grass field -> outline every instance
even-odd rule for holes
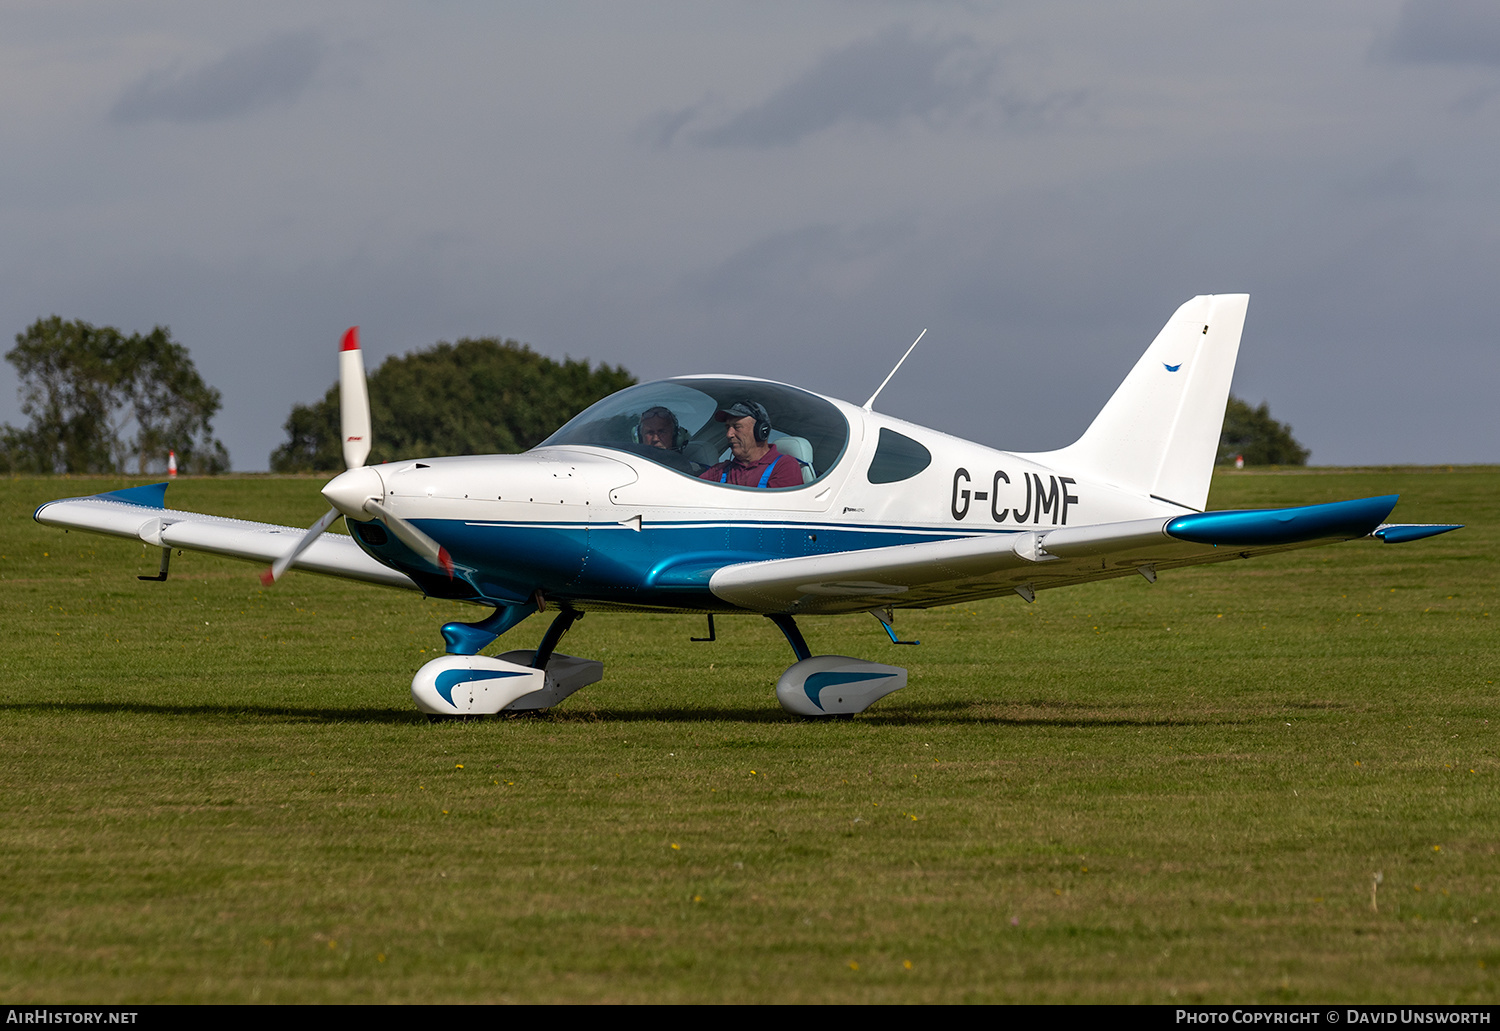
[[[803,723],[781,713],[771,689],[791,652],[765,619],[721,618],[717,644],[691,644],[702,618],[592,614],[570,633],[564,651],[605,661],[606,678],[546,715],[429,726],[411,706],[409,676],[440,648],[439,623],[480,610],[299,573],[264,591],[250,565],[186,554],[165,584],[136,581],[157,562],[141,545],[41,527],[29,518],[39,502],[124,486],[113,480],[0,479],[0,850],[0,997],[7,1002],[251,1002],[582,1001],[724,1002],[1495,1001],[1500,987],[1500,637],[1500,469],[1462,468],[1238,473],[1215,480],[1212,507],[1278,506],[1402,492],[1395,519],[1469,523],[1461,532],[1397,547],[1364,542],[1099,585],[898,616],[898,629],[921,648],[893,648],[868,616],[804,620],[812,649],[909,665],[912,685],[849,722]],[[179,482],[169,493],[174,507],[307,525],[324,509],[319,480],[247,478]],[[501,641],[530,648],[546,624],[535,618]]]

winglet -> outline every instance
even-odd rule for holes
[[[107,498],[149,508],[165,509],[165,493],[169,485],[168,481],[102,493],[94,496],[101,498]]]

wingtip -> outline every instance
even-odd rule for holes
[[[1379,527],[1398,500],[1396,495],[1384,496],[1289,508],[1201,512],[1173,518],[1166,525],[1165,532],[1170,536],[1196,543],[1235,546],[1285,545],[1327,538],[1351,539],[1369,535]]]
[[[358,330],[359,326],[351,326],[345,333],[342,338],[341,351],[360,350]]]

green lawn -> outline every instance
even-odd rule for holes
[[[156,571],[156,554],[136,544],[39,527],[29,516],[41,501],[120,487],[125,480],[0,479],[0,851],[0,994],[7,1002],[850,1001],[1494,1001],[1500,981],[1498,680],[1500,469],[1465,468],[1237,473],[1216,479],[1212,507],[1278,506],[1401,492],[1397,520],[1469,523],[1462,532],[1401,546],[1360,543],[1098,585],[897,616],[921,648],[893,648],[870,617],[808,618],[803,625],[813,649],[909,665],[912,685],[849,722],[801,723],[776,706],[772,684],[792,658],[778,630],[758,617],[720,618],[718,643],[701,645],[702,617],[592,614],[571,631],[563,650],[605,661],[606,678],[547,715],[429,726],[409,701],[410,674],[441,649],[438,625],[481,610],[299,573],[264,591],[250,565],[185,554],[165,584],[134,579]],[[168,492],[174,507],[308,525],[324,508],[317,479],[184,480]],[[503,647],[532,647],[546,624],[535,618],[502,639]]]

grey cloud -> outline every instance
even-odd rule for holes
[[[1490,0],[1407,0],[1385,47],[1387,56],[1404,62],[1423,63],[1500,65],[1500,8]]]
[[[895,26],[871,38],[831,52],[758,105],[742,111],[720,126],[691,133],[693,141],[708,146],[741,146],[762,147],[793,144],[807,136],[844,121],[889,126],[904,117],[959,113],[985,96],[997,61],[966,34],[943,39],[915,36],[908,26]]]
[[[1347,185],[1344,192],[1353,197],[1369,199],[1410,199],[1424,196],[1434,192],[1436,184],[1422,172],[1413,158],[1406,156],[1366,170]]]
[[[295,100],[309,85],[326,52],[322,37],[314,31],[277,34],[261,42],[229,51],[216,61],[187,70],[158,70],[149,72],[125,89],[109,114],[111,120],[120,123],[136,123],[154,120],[178,122],[210,121],[231,118]]]
[[[684,297],[696,302],[718,305],[754,305],[767,302],[782,303],[793,297],[827,299],[860,295],[883,276],[896,250],[911,239],[912,228],[899,220],[849,230],[828,224],[816,224],[766,237],[740,250],[712,268],[683,277]]]
[[[1456,114],[1470,116],[1476,114],[1500,93],[1500,88],[1492,85],[1478,88],[1465,93],[1449,105],[1449,110]]]
[[[636,140],[657,148],[665,148],[671,145],[677,134],[699,115],[699,107],[695,104],[680,109],[660,111],[644,120],[636,131]]]

